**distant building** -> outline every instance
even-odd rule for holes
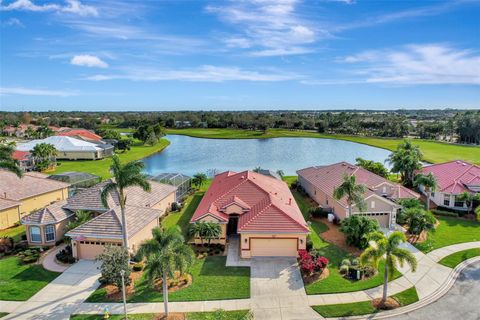
[[[35,166],[34,158],[33,157],[31,153],[27,151],[21,151],[15,150],[12,155],[12,158],[17,161],[20,168],[24,171],[30,171],[34,170]]]
[[[16,149],[19,151],[32,151],[37,144],[44,143],[52,144],[57,151],[56,159],[66,159],[70,160],[87,159],[95,160],[104,158],[112,155],[114,150],[113,145],[103,144],[98,144],[66,136],[52,136],[45,139],[38,140],[34,140],[18,145]]]
[[[60,136],[66,136],[76,138],[80,138],[86,141],[96,142],[100,142],[102,139],[102,137],[89,130],[79,128],[81,129],[67,129],[56,133],[55,135]]]
[[[190,121],[175,121],[175,126],[176,128],[180,128],[191,127],[192,126]]]

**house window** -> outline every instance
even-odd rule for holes
[[[53,241],[55,240],[55,227],[52,225],[49,225],[45,226],[45,230],[44,228],[46,242]]]
[[[455,200],[454,205],[456,207],[464,207],[464,201],[457,200],[457,196],[455,196]]]
[[[31,226],[33,227],[30,227],[30,238],[31,242],[41,242],[41,238],[40,227],[35,226]]]
[[[386,194],[387,191],[386,186],[383,186],[382,193],[385,194]]]
[[[444,194],[444,199],[443,204],[446,206],[450,206],[450,195],[448,194]]]

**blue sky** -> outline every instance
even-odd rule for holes
[[[83,110],[87,111],[146,110],[342,109],[453,108],[480,108],[480,0],[419,1],[317,0],[156,1],[84,0],[51,1],[29,0],[0,0],[1,59],[0,64],[0,110]]]

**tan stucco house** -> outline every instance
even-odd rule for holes
[[[58,201],[64,200],[68,198],[68,189],[70,185],[66,183],[49,179],[45,175],[35,172],[29,172],[24,174],[22,179],[10,172],[0,170],[0,229],[8,228],[19,222],[21,218],[30,213]]]
[[[303,187],[307,194],[324,209],[333,213],[337,218],[342,219],[348,217],[348,205],[345,197],[339,200],[335,199],[333,195],[336,188],[342,184],[344,175],[355,175],[357,184],[363,184],[366,188],[364,199],[366,207],[364,211],[360,211],[358,207],[353,206],[352,214],[367,216],[377,220],[382,228],[391,228],[395,227],[397,211],[402,207],[396,202],[400,199],[414,198],[417,199],[421,196],[415,192],[375,174],[358,166],[353,165],[346,162],[341,162],[331,165],[310,167],[297,171],[299,184]]]
[[[71,211],[82,210],[95,212],[96,217],[75,229],[69,231],[66,235],[72,238],[72,249],[74,257],[78,259],[93,259],[102,252],[106,244],[122,245],[122,235],[121,212],[118,197],[112,193],[108,200],[108,207],[104,206],[101,200],[101,191],[108,181],[82,191],[70,198],[63,208]],[[172,203],[176,201],[176,187],[149,180],[151,187],[151,192],[145,192],[139,187],[128,187],[125,193],[127,201],[126,205],[127,227],[129,238],[129,249],[133,252],[137,250],[141,242],[151,237],[151,230],[159,225],[159,218],[171,209]]]
[[[225,244],[229,236],[236,236],[240,238],[240,254],[242,258],[249,258],[259,256],[297,256],[298,250],[306,248],[306,238],[309,232],[309,228],[286,183],[275,178],[250,171],[239,172],[239,173],[228,171],[215,176],[210,187],[205,194],[197,209],[194,213],[190,222],[195,223],[202,221],[207,221],[220,224],[223,231],[219,239],[211,241]],[[198,243],[200,239],[192,239]]]

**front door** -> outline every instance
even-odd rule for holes
[[[238,216],[231,216],[230,215],[229,220],[227,227],[227,234],[228,236],[232,235],[236,235],[237,233],[238,220]]]

